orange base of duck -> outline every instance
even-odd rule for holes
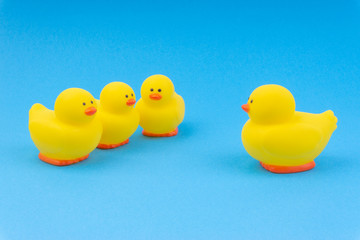
[[[178,133],[178,129],[177,127],[174,131],[167,133],[159,134],[147,132],[148,131],[143,130],[142,134],[145,136],[152,137],[169,137],[176,136]]]
[[[88,153],[87,155],[76,159],[70,160],[63,160],[53,159],[46,156],[41,153],[40,152],[38,156],[39,158],[39,159],[49,164],[55,165],[58,166],[65,166],[70,165],[76,163],[77,163],[86,159],[90,156],[89,155]]]
[[[267,164],[260,162],[262,166],[263,167],[267,170],[274,173],[293,173],[307,171],[315,167],[315,162],[313,161],[310,162],[303,165],[295,166],[280,166]]]
[[[120,143],[116,144],[98,144],[97,148],[102,149],[111,149],[116,148],[118,147],[126,144],[129,143],[129,139],[126,140]]]

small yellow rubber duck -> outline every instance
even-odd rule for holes
[[[39,103],[33,105],[29,112],[29,128],[32,140],[40,152],[39,157],[41,160],[50,164],[61,166],[69,165],[86,159],[89,155],[96,147],[100,140],[102,132],[102,126],[100,120],[94,117],[97,110],[97,105],[93,96],[88,92],[79,88],[71,88],[64,91],[57,97],[53,111],[48,109]]]
[[[105,149],[112,149],[128,143],[129,142],[129,138],[136,130],[139,124],[140,117],[138,112],[134,107],[136,100],[135,94],[132,88],[127,84],[120,82],[112,82],[104,87],[100,95],[100,101],[98,101],[99,109],[97,116],[100,118],[103,126],[103,133],[98,148]]]
[[[143,129],[143,135],[153,137],[168,137],[177,135],[178,131],[178,126],[183,120],[185,112],[185,106],[183,98],[180,95],[176,94],[174,86],[170,79],[163,75],[153,75],[146,79],[142,85],[141,90],[141,99],[137,102],[136,108],[140,114],[140,125]]]
[[[331,109],[321,114],[314,114],[295,111],[295,101],[293,95],[284,87],[277,85],[263,85],[254,90],[250,96],[247,104],[242,106],[243,110],[247,112],[250,118],[243,127],[242,134],[242,142],[247,152],[254,158],[259,161],[263,167],[269,171],[276,173],[291,173],[304,171],[312,169],[315,165],[314,159],[321,153],[327,144],[333,132],[337,127],[337,119]]]

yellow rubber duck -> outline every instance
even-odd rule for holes
[[[135,94],[132,88],[127,84],[120,82],[112,82],[104,87],[100,95],[100,101],[98,101],[99,109],[97,116],[100,118],[103,126],[103,133],[98,148],[107,149],[115,148],[128,143],[129,142],[129,138],[136,130],[139,124],[140,117],[138,112],[134,107],[136,100]]]
[[[140,114],[140,125],[143,129],[143,135],[153,137],[168,137],[177,135],[178,131],[178,125],[183,121],[185,110],[185,106],[183,98],[180,95],[176,94],[174,86],[170,79],[163,75],[154,75],[147,78],[142,85],[141,90],[141,99],[137,102],[136,108]]]
[[[39,103],[33,105],[29,112],[29,128],[32,140],[40,152],[38,157],[42,160],[50,164],[61,166],[69,165],[86,159],[89,155],[96,147],[100,141],[102,130],[102,126],[100,120],[94,117],[97,110],[97,105],[93,96],[88,92],[82,89],[76,88],[71,88],[64,91],[57,97],[53,111],[48,109]]]
[[[264,168],[272,172],[279,173],[291,173],[304,171],[312,169],[315,165],[314,159],[321,153],[327,144],[333,132],[337,127],[337,119],[331,109],[321,114],[314,114],[295,111],[295,101],[293,95],[284,87],[277,85],[263,85],[254,90],[246,104],[242,106],[243,110],[247,112],[250,118],[243,127],[242,134],[242,142],[247,152],[254,158],[259,161]]]

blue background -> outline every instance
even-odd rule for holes
[[[359,138],[360,100],[360,1],[268,1],[160,1],[90,1],[0,0],[0,100],[1,106],[0,129],[0,239],[350,239],[360,239],[360,189]],[[186,115],[177,137],[157,139],[142,137],[140,129],[132,136],[128,145],[109,151],[95,150],[86,161],[67,167],[56,167],[40,162],[28,132],[28,111],[33,103],[39,102],[52,109],[57,95],[68,87],[82,87],[98,97],[103,86],[112,81],[122,81],[131,84],[139,100],[142,81],[148,76],[159,73],[169,76],[186,102]],[[317,167],[311,171],[287,175],[278,175],[267,172],[245,152],[241,142],[241,130],[248,117],[240,108],[255,87],[269,83],[281,84],[292,92],[297,102],[297,110],[318,113],[332,108],[339,120],[338,127],[324,152],[316,159]]]

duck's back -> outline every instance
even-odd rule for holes
[[[62,151],[59,143],[60,135],[62,133],[61,129],[57,123],[54,111],[48,109],[40,104],[34,104],[29,112],[29,129],[31,137],[33,141],[36,146],[42,153],[53,152],[53,153]]]
[[[302,112],[296,112],[295,115],[295,119],[299,122],[310,125],[318,129],[325,135],[331,135],[333,132],[337,127],[337,119],[334,114],[333,111],[329,110],[319,114],[315,114]]]
[[[185,113],[185,104],[183,99],[180,95],[176,94],[175,98],[177,103],[177,107],[178,111],[177,112],[177,116],[178,124],[179,124],[183,121]]]

